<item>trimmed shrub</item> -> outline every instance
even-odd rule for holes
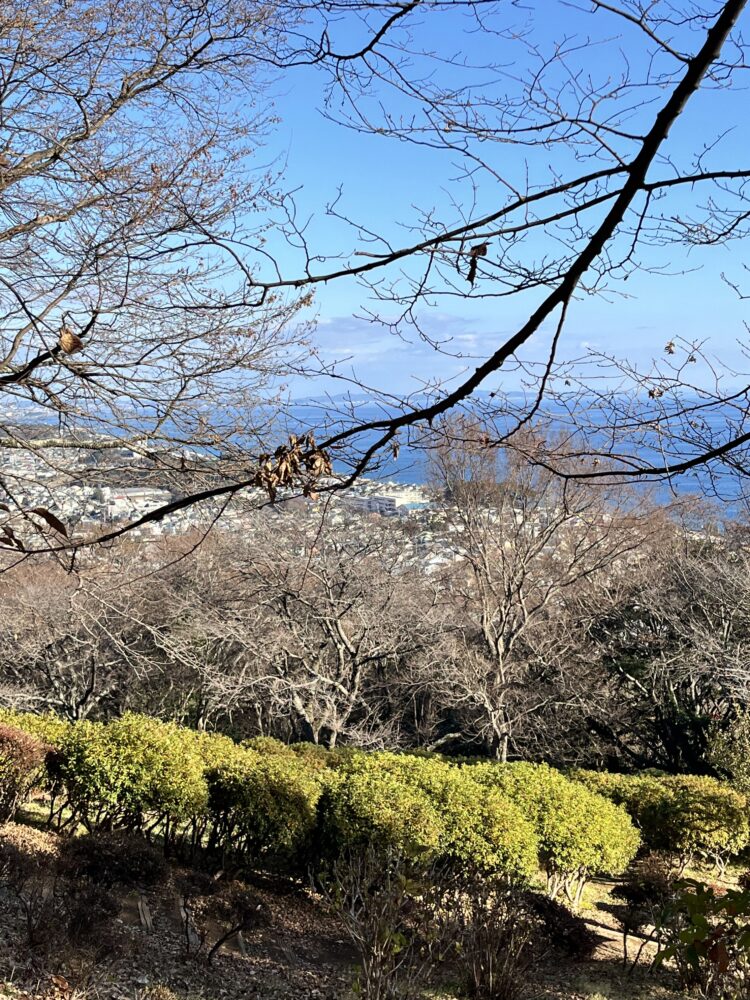
[[[43,777],[45,760],[51,748],[34,736],[8,725],[0,724],[0,822],[11,820],[32,789]]]
[[[19,729],[37,738],[54,749],[59,749],[65,737],[70,730],[73,724],[64,720],[52,713],[38,714],[19,712],[4,708],[0,708],[0,723]]]
[[[476,782],[468,771],[451,765],[437,756],[428,757],[405,754],[374,754],[377,765],[386,768],[403,780],[424,792],[436,808],[444,826],[439,855],[446,860],[458,862],[479,871],[501,873],[516,877],[529,877],[537,870],[539,845],[533,825],[510,799],[497,790],[487,788]]]
[[[208,801],[212,823],[211,848],[234,854],[246,854],[252,861],[263,860],[284,866],[292,865],[306,849],[316,823],[317,806],[322,790],[321,783],[300,758],[292,752],[263,754],[251,749],[236,747],[232,750],[223,746],[221,763],[207,771]]]
[[[533,823],[539,840],[541,860],[547,874],[550,895],[555,898],[562,889],[575,905],[579,903],[586,881],[595,874],[619,875],[624,870],[635,855],[640,843],[640,838],[625,810],[566,777],[551,767],[526,763],[502,764],[482,764],[466,765],[475,781],[489,788],[497,789],[509,797]]]
[[[289,746],[292,751],[302,759],[311,770],[323,772],[341,767],[349,760],[356,756],[361,755],[363,752],[350,747],[343,747],[330,750],[318,744],[308,743],[296,743]]]
[[[324,801],[328,831],[340,851],[366,844],[397,850],[414,859],[447,861],[487,872],[497,872],[516,877],[527,877],[536,870],[538,845],[533,828],[516,806],[501,794],[481,787],[467,774],[441,760],[385,752],[355,756],[335,772]]]
[[[59,773],[70,808],[88,829],[103,828],[143,829],[156,823],[164,823],[168,836],[174,828],[205,812],[208,795],[203,762],[188,731],[175,725],[132,713],[106,724],[81,722],[70,728],[61,746]]]
[[[290,745],[284,743],[276,738],[267,736],[258,736],[242,741],[239,745],[243,748],[252,750],[262,755],[274,755],[288,757],[294,756],[294,752]]]
[[[695,858],[712,861],[723,869],[730,858],[740,853],[747,845],[750,838],[747,799],[729,786],[713,778],[698,776],[633,776],[584,771],[573,772],[574,779],[625,807],[641,831],[645,845],[651,850],[667,852],[675,857],[683,868]]]
[[[445,825],[436,806],[422,789],[403,780],[402,776],[384,766],[381,755],[362,754],[351,758],[338,770],[331,772],[321,803],[322,828],[318,844],[329,846],[333,854],[341,854],[371,846],[377,850],[394,851],[408,858],[426,860],[438,856],[446,835]]]

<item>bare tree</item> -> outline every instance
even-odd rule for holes
[[[486,750],[502,759],[539,739],[540,719],[554,715],[559,706],[579,701],[581,664],[592,661],[592,650],[586,624],[577,614],[581,590],[594,588],[643,544],[642,514],[632,500],[630,506],[565,483],[540,466],[520,460],[513,450],[500,459],[484,450],[481,427],[461,429],[464,441],[476,440],[473,447],[437,449],[433,461],[443,499],[446,526],[457,557],[445,578],[447,598],[453,606],[452,625],[446,630],[447,650],[440,679],[443,702],[452,707],[461,728],[442,738],[475,740]],[[533,432],[527,430],[525,450],[534,449]]]
[[[206,484],[224,484],[247,447],[256,449],[280,378],[302,349],[294,317],[305,296],[280,293],[251,305],[243,292],[249,276],[235,249],[242,241],[261,242],[265,224],[250,226],[250,217],[275,204],[275,171],[257,160],[271,114],[262,93],[278,46],[299,15],[292,9],[264,7],[247,0],[186,5],[164,2],[53,4],[24,0],[0,21],[0,109],[3,137],[0,155],[0,386],[10,404],[0,424],[0,445],[9,455],[30,454],[31,463],[16,458],[4,476],[6,523],[2,545],[23,552],[25,534],[43,546],[39,528],[64,542],[64,523],[28,513],[27,486],[47,482],[51,505],[70,482],[121,483],[124,447],[134,453],[141,475],[189,493]]]
[[[718,525],[712,530],[693,531],[688,525],[673,522],[645,544],[640,558],[612,589],[610,607],[605,611],[601,600],[598,616],[592,615],[593,639],[604,654],[603,662],[613,683],[609,696],[592,715],[592,726],[624,763],[640,766],[657,766],[674,771],[706,771],[706,741],[710,728],[726,726],[750,698],[748,663],[748,576],[747,553],[741,529]]]
[[[71,720],[116,714],[127,708],[143,676],[138,668],[149,637],[139,625],[138,591],[122,588],[115,598],[102,599],[116,581],[133,569],[127,558],[114,565],[107,559],[98,558],[83,577],[67,575],[55,562],[17,567],[3,577],[0,622],[0,668],[5,686],[3,702],[44,711],[52,711]],[[158,665],[152,655],[149,668],[155,670]]]
[[[266,612],[259,654],[266,666],[263,689],[276,705],[277,717],[292,716],[294,736],[333,747],[342,738],[365,746],[399,743],[401,678],[405,663],[434,645],[433,599],[426,581],[418,577],[410,564],[408,542],[396,525],[371,523],[357,518],[324,529],[296,524],[289,518],[276,539],[256,548],[244,572],[247,589]]]

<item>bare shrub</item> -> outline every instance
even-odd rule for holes
[[[321,886],[326,903],[340,919],[348,936],[360,953],[361,967],[357,987],[364,1000],[402,1000],[416,995],[432,956],[432,949],[427,945],[432,921],[429,906],[423,905],[422,888],[425,871],[403,853],[392,847],[379,849],[371,845],[358,852],[350,852],[332,865]]]
[[[76,855],[77,841],[67,843],[55,835],[24,826],[8,823],[0,828],[0,883],[16,900],[23,915],[26,942],[33,948],[51,948],[66,941],[75,945],[95,943],[99,948],[111,945],[108,934],[114,917],[119,913],[120,904],[112,892],[113,880],[106,878],[106,858],[102,858],[98,868],[87,873],[84,866],[71,864],[70,854]],[[80,842],[90,851],[89,837]]]
[[[679,893],[678,882],[678,870],[670,856],[656,852],[651,852],[634,864],[623,881],[613,889],[612,895],[623,903],[614,912],[621,925],[623,933],[623,961],[626,965],[629,959],[628,948],[628,938],[639,933],[643,939],[633,959],[633,965],[638,963],[646,945],[656,934],[655,928],[661,925],[666,914],[674,904]]]
[[[96,944],[99,949],[110,949],[112,944],[110,934],[113,919],[120,913],[121,905],[108,886],[86,881],[78,885],[73,882],[65,883],[60,899],[61,907],[64,911],[66,919],[65,923],[68,939],[73,945]]]
[[[185,955],[193,957],[202,953],[207,942],[207,930],[203,924],[203,915],[210,899],[217,892],[217,880],[205,872],[187,870],[177,878]]]
[[[59,871],[60,853],[59,840],[54,835],[7,822],[0,829],[0,884],[15,897],[23,915],[26,940],[31,947],[49,943],[59,929],[59,915],[56,908],[55,887]]]
[[[477,1000],[516,1000],[521,994],[525,984],[527,972],[533,962],[547,946],[541,931],[544,925],[532,894],[521,890],[500,879],[470,875],[447,880],[446,884],[437,887],[433,905],[435,918],[441,928],[435,937],[442,942],[442,954],[454,960],[464,994]]]
[[[215,919],[223,926],[223,930],[208,950],[207,959],[209,964],[224,944],[235,937],[271,925],[270,914],[267,906],[241,882],[236,881],[222,887],[222,891],[210,897],[210,905],[205,908],[206,916]]]

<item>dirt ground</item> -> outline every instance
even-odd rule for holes
[[[165,889],[127,897],[113,928],[101,942],[89,947],[30,951],[19,943],[19,913],[13,899],[0,897],[0,995],[23,1000],[177,1000],[345,1000],[354,996],[352,989],[358,958],[337,924],[305,886],[281,883],[252,889],[267,911],[269,924],[225,944],[209,964],[206,959],[207,945],[198,955],[187,956],[185,925],[174,890]],[[681,995],[671,990],[668,973],[648,974],[646,962],[633,973],[622,965],[622,938],[609,907],[609,884],[599,883],[589,887],[582,912],[603,939],[593,959],[582,963],[542,963],[530,972],[526,996],[531,1000],[671,1000]],[[425,997],[448,1000],[455,995],[448,981],[442,989],[426,991]],[[210,927],[207,946],[220,932]]]

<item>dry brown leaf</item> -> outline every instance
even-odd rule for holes
[[[83,342],[79,336],[66,327],[64,327],[60,330],[59,339],[59,345],[63,352],[67,354],[72,354],[83,349]]]
[[[68,536],[67,528],[65,526],[56,516],[46,509],[42,507],[36,507],[31,510],[31,513],[35,514],[42,518],[53,529],[67,538]]]

